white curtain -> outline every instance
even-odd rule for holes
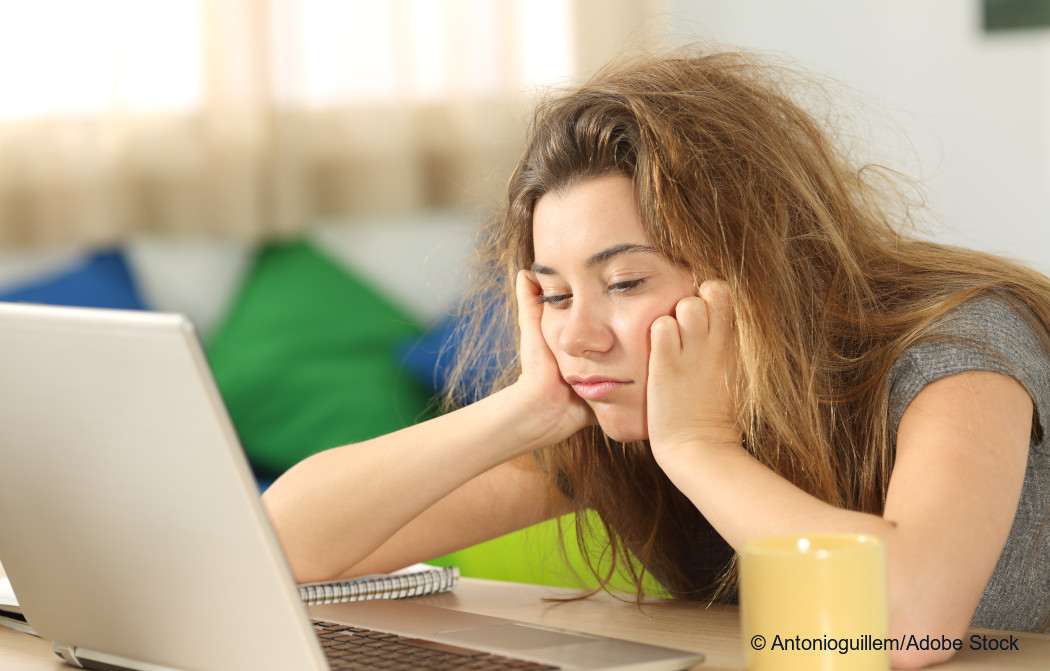
[[[584,75],[628,43],[643,44],[657,37],[657,0],[125,0],[0,0],[0,246],[94,245],[114,242],[139,232],[255,239],[293,234],[317,222],[340,216],[493,204],[518,153],[528,111],[538,87],[565,84]]]

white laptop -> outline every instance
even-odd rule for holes
[[[98,669],[268,671],[379,668],[377,664],[335,660],[323,651],[321,641],[342,639],[344,649],[368,636],[357,628],[409,637],[397,645],[427,670],[428,641],[450,661],[476,664],[473,668],[498,668],[504,656],[564,669],[684,669],[702,661],[700,654],[536,626],[405,601],[371,601],[304,608],[260,501],[254,480],[215,385],[194,328],[184,316],[170,314],[0,303],[0,558],[29,623],[69,664]],[[318,618],[336,623],[319,630]]]

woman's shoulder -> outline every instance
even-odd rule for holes
[[[1036,407],[1036,418],[1041,438],[1044,418],[1050,417],[1050,357],[1035,326],[1022,312],[1025,308],[1017,306],[999,296],[977,296],[951,310],[923,330],[915,344],[905,350],[892,366],[887,382],[891,426],[894,430],[908,405],[925,386],[943,377],[974,370],[997,372],[1014,378],[1028,391]]]
[[[959,364],[980,363],[992,360],[1000,364],[1039,364],[1048,361],[1048,355],[1032,323],[1020,312],[1025,309],[1014,305],[1001,296],[981,295],[966,301],[948,312],[924,329],[917,343],[904,353],[908,356],[943,364],[959,358]]]

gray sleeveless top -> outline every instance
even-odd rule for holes
[[[1050,404],[1050,359],[1026,321],[1004,302],[991,298],[980,298],[966,303],[932,328],[933,333],[949,336],[948,340],[923,343],[910,349],[895,363],[888,380],[891,428],[894,433],[907,406],[925,385],[943,377],[970,370],[994,371],[1013,377],[1029,392],[1034,404],[1033,429],[1022,493],[1008,539],[971,622],[974,627],[1028,631],[1037,629],[1050,612],[1050,525],[1042,529],[1050,504]]]

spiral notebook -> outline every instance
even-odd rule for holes
[[[420,563],[389,574],[368,575],[347,580],[302,584],[298,586],[299,596],[306,605],[327,604],[381,598],[401,599],[450,591],[454,588],[459,577],[459,570],[455,567],[437,567]]]

